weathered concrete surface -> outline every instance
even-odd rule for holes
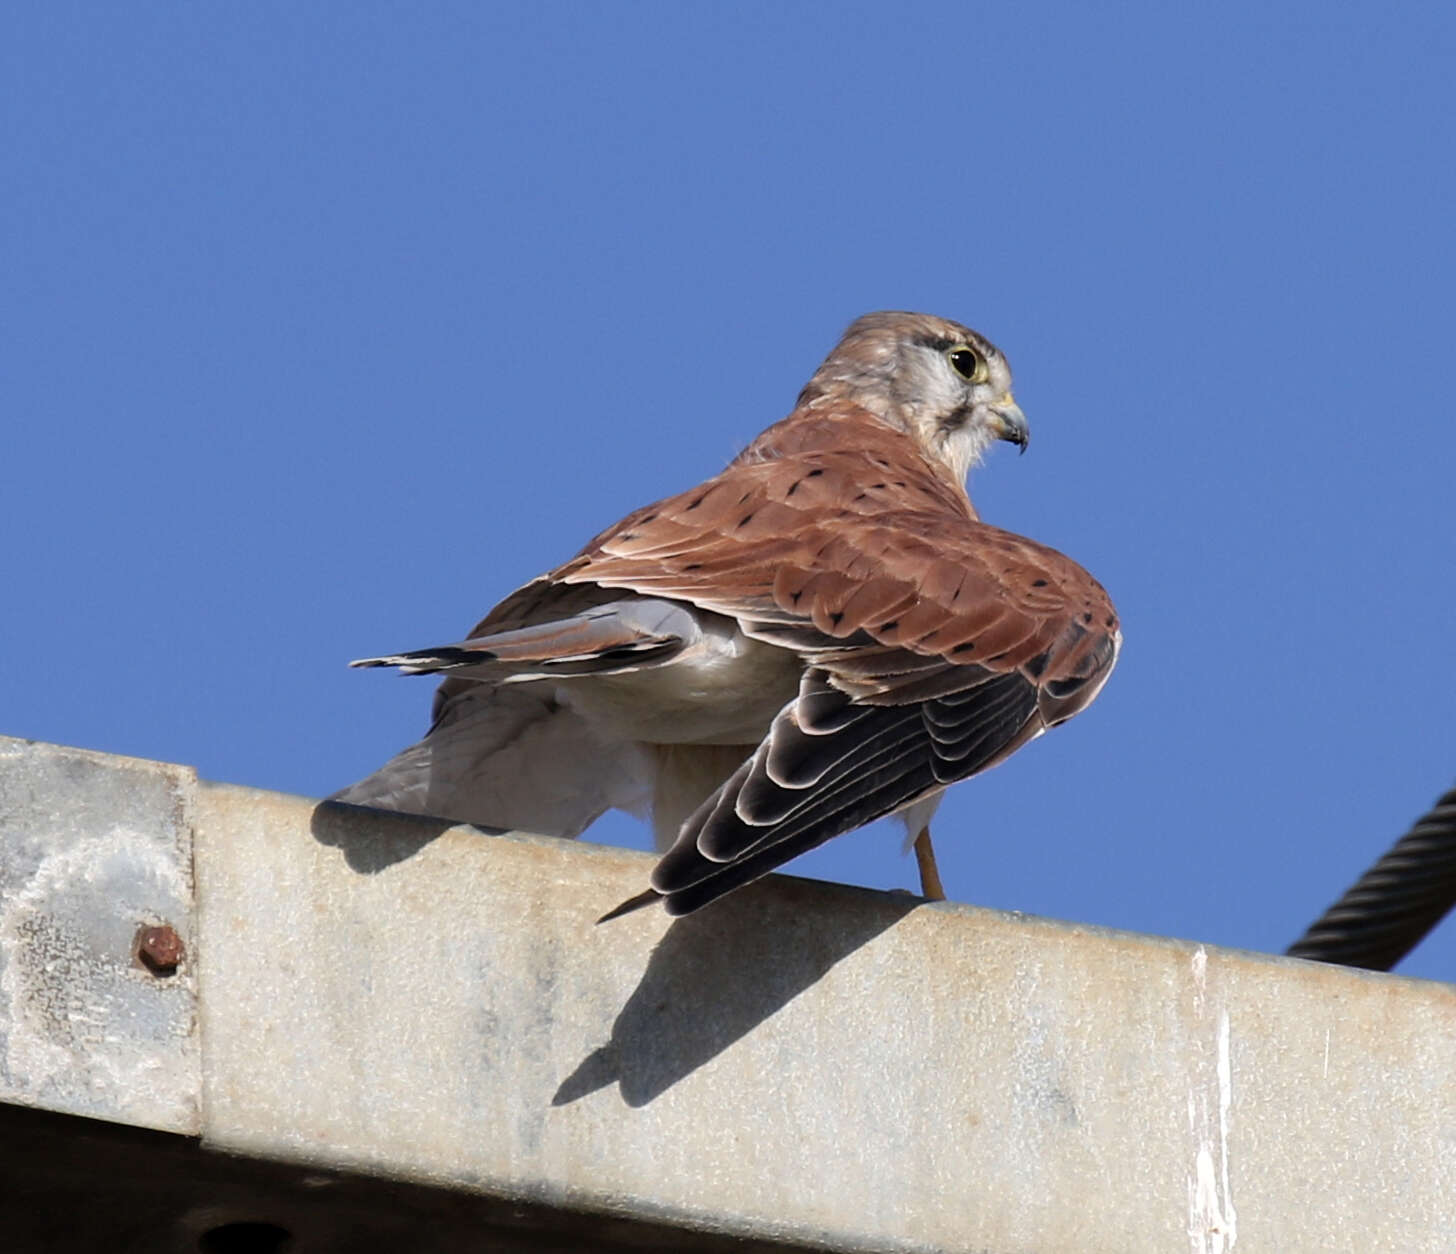
[[[407,1174],[464,1187],[659,1216],[848,1249],[1162,1251],[1355,1249],[1406,1253],[1456,1248],[1456,999],[1452,988],[779,878],[673,925],[653,910],[598,927],[592,920],[642,886],[650,860],[640,855],[328,808],[247,790],[206,787],[198,800],[199,869],[206,986],[229,994],[204,1003],[208,1140],[234,1149]]]
[[[599,927],[592,920],[645,883],[645,855],[351,810],[236,787],[199,785],[193,797],[203,1145],[318,1171],[376,1173],[430,1187],[834,1249],[1135,1252],[1448,1251],[1456,1245],[1456,991],[1450,987],[775,877],[674,925],[651,909]]]
[[[191,830],[189,809],[197,780],[189,768],[0,737],[0,1099],[175,1132],[199,1132],[200,1056],[196,1039],[194,966],[185,957],[175,973],[158,977],[137,962],[137,932],[146,925],[170,924],[186,945],[192,934]]]

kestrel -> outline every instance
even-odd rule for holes
[[[1118,618],[1101,584],[1062,553],[981,522],[963,486],[968,470],[997,439],[1025,447],[1029,436],[1004,355],[974,330],[934,316],[885,311],[857,319],[804,388],[792,413],[760,435],[718,475],[684,493],[637,510],[590,541],[577,556],[504,598],[461,643],[354,662],[443,675],[427,737],[336,797],[338,801],[573,837],[609,807],[651,811],[659,851],[648,896],[660,896],[669,915],[687,914],[835,836],[887,814],[900,814],[914,838],[926,897],[942,898],[927,824],[946,786],[985,770],[1089,705],[1110,675],[1121,643]]]

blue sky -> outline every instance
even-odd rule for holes
[[[6,415],[0,732],[195,765],[205,777],[319,796],[361,775],[424,730],[431,684],[344,668],[350,657],[453,641],[495,601],[629,509],[703,479],[778,416],[850,319],[871,308],[921,309],[969,322],[1007,351],[1034,437],[1027,457],[996,449],[970,485],[984,518],[1059,547],[1095,572],[1119,604],[1127,643],[1117,672],[1092,710],[948,798],[934,830],[950,895],[978,904],[1255,949],[1281,950],[1456,776],[1453,345],[1456,19],[1449,6],[561,5],[8,5],[0,22],[5,187],[0,198],[0,379]],[[916,883],[894,831],[883,824],[835,841],[796,864],[802,874],[886,887]],[[1448,925],[1404,965],[1408,974],[1456,978],[1456,929]],[[611,817],[591,837],[645,845],[633,820]]]

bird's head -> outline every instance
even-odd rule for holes
[[[1024,450],[1029,439],[1027,421],[1012,397],[1010,368],[1004,356],[984,337],[962,325],[935,316],[902,312],[880,312],[865,315],[854,322],[803,390],[798,404],[813,408],[838,403],[854,404],[913,437],[928,456],[949,468],[961,480],[994,440],[1007,440]]]

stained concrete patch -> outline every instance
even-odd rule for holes
[[[193,934],[190,803],[196,775],[187,768],[6,739],[0,740],[0,1073],[0,1095],[50,1109],[178,1132],[199,1132],[200,1055],[196,1031],[195,963],[184,957],[173,972],[158,976],[137,961],[137,936],[144,927],[173,927],[185,948]]]

